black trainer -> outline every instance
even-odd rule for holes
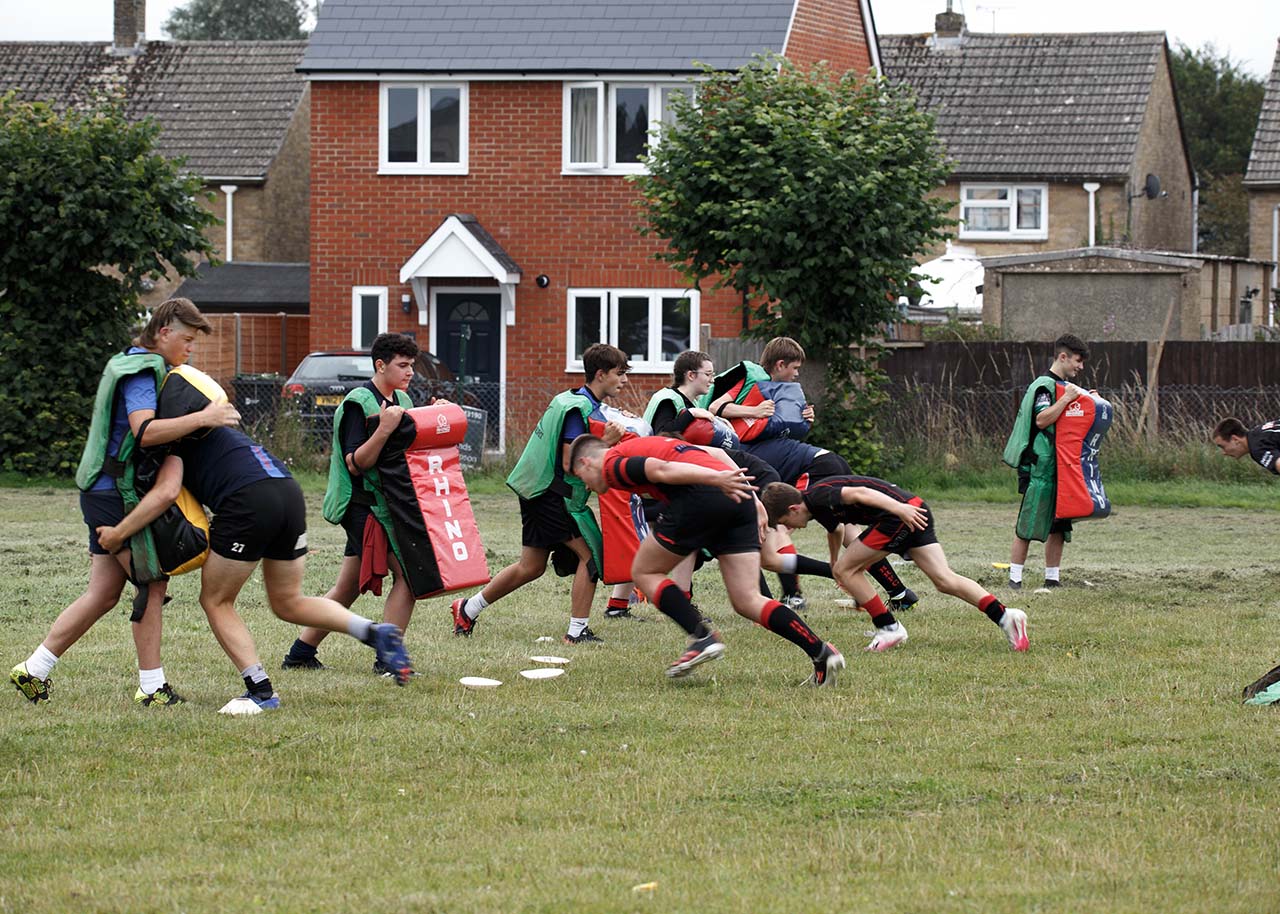
[[[563,637],[562,641],[566,644],[597,643],[602,643],[604,640],[599,637],[587,626],[578,636],[574,637],[566,633]]]
[[[900,597],[896,598],[890,598],[889,607],[891,612],[896,613],[910,609],[916,605],[919,601],[918,595],[908,587]]]
[[[289,653],[283,660],[281,664],[281,670],[321,670],[326,669],[325,665],[320,661],[317,655],[312,655],[308,657],[296,657]]]
[[[605,613],[605,617],[611,619],[633,619],[637,618],[631,613],[629,605],[625,607],[606,608]]]
[[[1273,685],[1280,682],[1280,666],[1279,664],[1254,682],[1244,688],[1242,692],[1242,700],[1247,701],[1260,693],[1265,691]]]
[[[1043,587],[1049,589],[1059,588],[1063,586],[1062,582],[1057,579],[1045,579]]]

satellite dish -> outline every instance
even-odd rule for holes
[[[1144,193],[1147,198],[1153,200],[1161,196],[1161,182],[1155,174],[1147,173],[1144,186]]]

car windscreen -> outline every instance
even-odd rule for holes
[[[372,361],[370,355],[326,355],[306,358],[297,368],[293,380],[298,381],[331,379],[351,377],[356,378],[370,378],[374,375]]]

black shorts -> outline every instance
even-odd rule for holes
[[[88,529],[88,546],[91,555],[105,555],[110,554],[99,543],[96,528],[100,526],[114,526],[120,523],[125,515],[123,501],[119,491],[114,488],[107,490],[80,492],[80,505],[83,517]]]
[[[351,501],[348,506],[340,522],[347,536],[343,556],[348,557],[362,556],[364,531],[367,519],[372,513],[369,506]]]
[[[735,501],[715,487],[689,486],[664,505],[650,531],[660,545],[677,555],[686,555],[704,549],[712,556],[760,551],[756,508],[753,500]]]
[[[294,478],[268,478],[251,484],[229,495],[212,519],[209,538],[211,550],[218,555],[231,560],[253,562],[263,559],[290,561],[306,555],[306,508],[302,491]]]
[[[583,536],[566,508],[564,497],[548,491],[532,499],[519,498],[522,527],[522,546],[550,550],[559,545]]]
[[[910,549],[938,543],[932,512],[920,498],[914,497],[908,503],[920,506],[928,511],[926,527],[922,530],[913,530],[897,517],[889,516],[882,519],[874,525],[866,528],[859,537],[859,541],[873,549],[905,556]]]

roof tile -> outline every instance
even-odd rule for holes
[[[1266,90],[1253,143],[1245,180],[1245,184],[1280,184],[1280,41],[1278,41],[1276,57]]]

